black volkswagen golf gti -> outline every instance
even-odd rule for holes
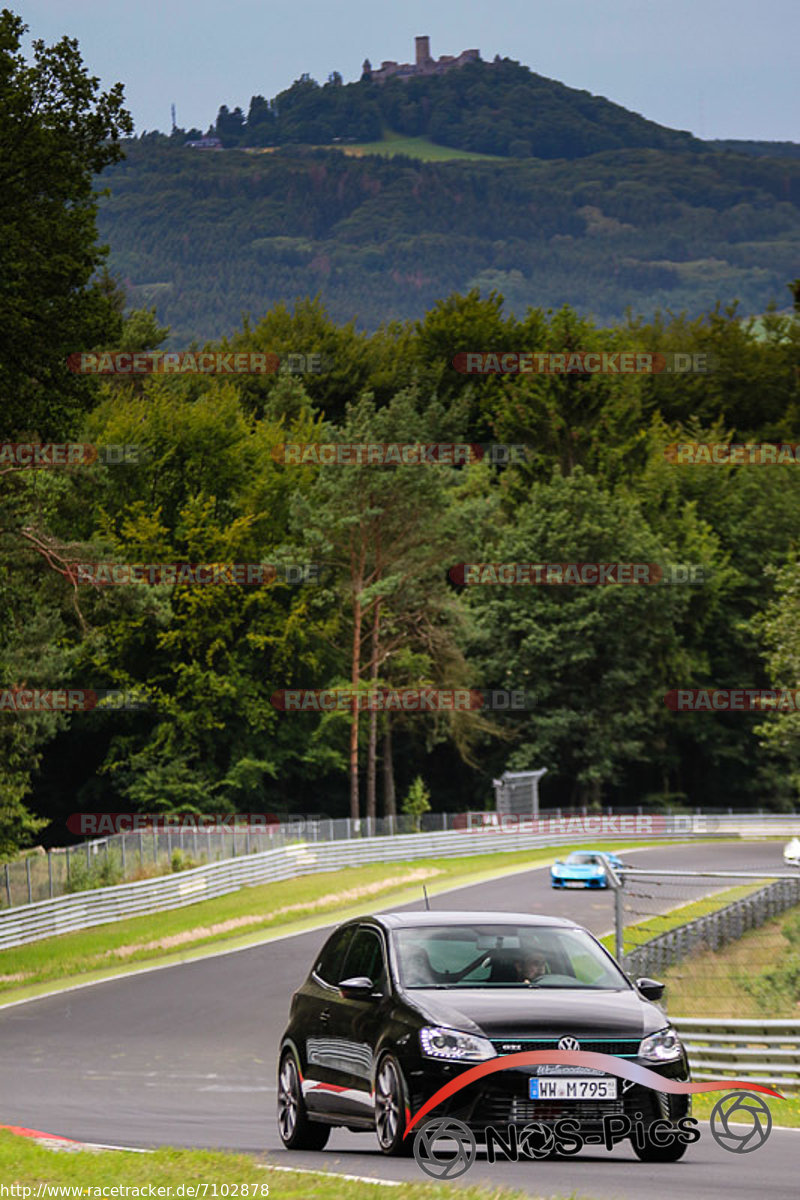
[[[660,998],[664,985],[643,978],[632,983],[593,935],[572,921],[552,917],[494,912],[425,912],[384,914],[352,920],[339,927],[326,942],[306,980],[292,998],[289,1023],[281,1042],[278,1077],[278,1126],[283,1143],[289,1149],[322,1149],[333,1125],[375,1132],[385,1154],[409,1153],[414,1135],[402,1140],[408,1122],[430,1096],[465,1069],[495,1057],[527,1050],[577,1049],[615,1055],[676,1080],[690,1079],[685,1049],[654,1000]],[[591,1085],[567,1088],[565,1080],[575,1081],[577,1068],[542,1064],[499,1071],[471,1084],[437,1106],[433,1115],[461,1119],[479,1136],[485,1128],[578,1118],[582,1131],[601,1127],[605,1115],[676,1122],[689,1113],[688,1096],[667,1094],[600,1072],[580,1069]],[[638,1156],[652,1162],[679,1159],[686,1146],[679,1140],[667,1147],[633,1145]]]

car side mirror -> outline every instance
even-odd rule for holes
[[[339,990],[342,996],[346,999],[368,999],[373,993],[375,985],[372,980],[367,977],[353,977],[340,982],[339,986]]]
[[[657,981],[644,977],[636,980],[636,986],[640,993],[648,1000],[656,1001],[662,998],[665,988],[665,983]]]

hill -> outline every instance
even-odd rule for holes
[[[522,314],[527,305],[557,307],[567,302],[601,320],[617,320],[628,307],[648,315],[658,306],[695,315],[738,297],[745,312],[762,312],[771,298],[788,307],[787,281],[800,274],[800,163],[726,153],[643,149],[606,152],[574,160],[418,162],[404,156],[351,158],[339,152],[286,147],[267,154],[211,153],[131,140],[127,160],[102,174],[111,195],[100,202],[100,237],[111,245],[110,268],[124,278],[133,304],[156,304],[159,320],[172,326],[171,346],[222,336],[240,326],[243,311],[257,318],[276,302],[320,293],[334,318],[372,329],[385,320],[417,318],[441,296],[475,287],[500,290],[512,310]]]
[[[242,108],[221,107],[213,130],[225,148],[372,142],[381,139],[385,127],[402,136],[429,138],[434,143],[463,151],[512,157],[577,158],[609,150],[643,148],[702,152],[704,144],[687,132],[668,129],[604,98],[545,77],[507,58],[489,63],[474,61],[438,76],[387,79],[383,84],[364,78],[358,83],[344,84],[336,71],[322,87],[307,74],[270,100],[253,95],[246,116]]]

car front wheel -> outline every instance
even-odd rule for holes
[[[375,1127],[380,1149],[385,1155],[396,1156],[406,1155],[412,1153],[413,1137],[403,1138],[407,1122],[407,1090],[400,1065],[392,1055],[386,1055],[381,1060],[378,1067],[375,1086]]]
[[[299,1072],[292,1052],[286,1052],[281,1061],[278,1080],[278,1126],[281,1139],[286,1148],[292,1150],[322,1150],[327,1143],[330,1132],[330,1126],[320,1123],[311,1122],[308,1118],[302,1094]]]

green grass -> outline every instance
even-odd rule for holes
[[[706,897],[675,908],[662,915],[650,915],[640,921],[624,926],[624,954],[662,934],[687,923],[697,918],[718,910],[749,894],[762,888],[769,880],[753,881],[753,883],[730,888]],[[608,948],[613,950],[615,943],[613,934],[601,939]]]
[[[340,1176],[308,1171],[273,1170],[267,1158],[218,1151],[188,1150],[165,1147],[147,1155],[131,1152],[55,1151],[0,1128],[0,1183],[32,1188],[31,1198],[40,1184],[79,1188],[90,1197],[103,1195],[98,1189],[116,1186],[139,1188],[151,1186],[173,1189],[166,1196],[191,1195],[187,1188],[194,1187],[194,1196],[208,1200],[219,1194],[225,1184],[233,1197],[235,1184],[240,1198],[245,1184],[250,1197],[270,1196],[271,1200],[374,1200],[380,1192],[374,1183],[344,1179]],[[450,1200],[454,1194],[450,1185],[405,1183],[396,1193],[409,1200]],[[458,1189],[459,1200],[525,1200],[526,1192],[470,1187]],[[375,1177],[380,1175],[380,1162],[375,1167]],[[23,1191],[14,1194],[25,1200]]]
[[[387,130],[381,140],[371,142],[350,144],[338,143],[323,147],[327,149],[338,149],[349,155],[358,156],[374,154],[390,157],[398,155],[405,155],[426,161],[479,160],[499,162],[511,160],[503,156],[467,151],[436,144],[424,136],[407,136]]]
[[[753,986],[765,972],[774,973],[777,964],[788,964],[794,943],[784,934],[788,922],[798,922],[800,907],[795,907],[776,919],[768,922],[717,952],[708,951],[697,954],[677,964],[663,974],[668,990],[670,1011],[678,1015],[691,1015],[697,1017],[727,1017],[745,1019],[800,1019],[800,1006],[793,995],[770,989],[761,1001],[743,983]]]
[[[768,1105],[774,1124],[796,1128],[800,1128],[800,1095],[791,1095],[782,1100],[765,1095],[761,1097]],[[715,1103],[721,1098],[722,1093],[706,1093],[692,1097],[692,1115],[702,1120],[707,1120]],[[781,1090],[778,1086],[774,1090]]]
[[[375,864],[333,872],[303,875],[286,881],[241,889],[219,898],[199,902],[187,907],[132,918],[0,951],[0,1004],[26,998],[51,990],[54,983],[63,986],[105,978],[137,967],[185,961],[216,949],[231,949],[265,940],[265,936],[297,933],[323,923],[326,916],[344,919],[396,904],[422,900],[422,882],[432,896],[445,889],[516,873],[547,864],[571,846],[517,852]],[[422,869],[437,873],[412,884],[397,882]],[[620,850],[643,845],[642,841],[597,845],[601,848]],[[248,922],[220,931],[209,927],[232,921]],[[367,887],[374,889],[361,899],[345,894]],[[181,939],[172,946],[147,946],[167,939]],[[609,894],[609,925],[613,920],[612,902]]]

